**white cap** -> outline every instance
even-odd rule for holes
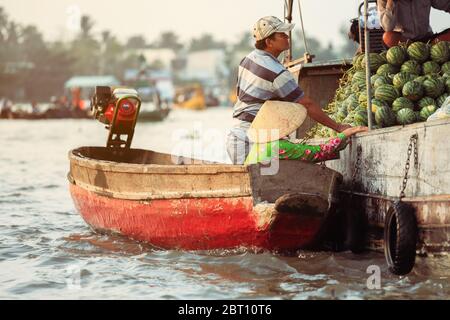
[[[289,32],[294,28],[295,24],[285,23],[281,21],[281,20],[274,16],[267,16],[262,18],[257,21],[253,28],[253,36],[256,41],[262,40],[277,32]]]

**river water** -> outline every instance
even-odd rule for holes
[[[71,148],[86,145],[104,145],[107,133],[103,125],[92,120],[0,120],[0,299],[450,299],[450,258],[446,256],[436,257],[418,257],[416,267],[408,276],[400,277],[388,273],[383,254],[371,252],[355,255],[349,252],[336,253],[326,252],[299,252],[298,256],[290,257],[276,255],[268,252],[258,254],[241,251],[194,252],[158,250],[148,244],[136,242],[121,237],[95,234],[75,211],[69,192],[66,177],[69,166],[67,154]],[[156,123],[138,123],[132,147],[189,155],[217,161],[227,161],[224,143],[226,131],[231,125],[231,109],[222,107],[199,112],[174,110],[165,121]]]

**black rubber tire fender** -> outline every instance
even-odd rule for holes
[[[393,274],[400,275],[408,274],[413,269],[415,262],[418,233],[417,221],[414,208],[410,205],[401,201],[396,201],[389,209],[386,216],[384,228],[384,248],[385,256],[389,269]]]

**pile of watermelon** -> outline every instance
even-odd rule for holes
[[[370,68],[371,74],[370,83],[372,90],[372,105],[371,109],[374,122],[374,129],[398,125],[405,125],[426,120],[431,115],[439,108],[450,94],[450,42],[440,41],[433,45],[420,42],[414,42],[408,45],[404,44],[393,47],[379,54],[370,52]],[[340,85],[332,102],[325,108],[325,112],[338,123],[349,124],[353,126],[368,125],[367,112],[367,101],[365,68],[366,64],[364,54],[353,57],[353,66],[344,75],[340,81]],[[320,125],[312,129],[312,135],[319,137],[327,137],[337,134],[333,130]]]

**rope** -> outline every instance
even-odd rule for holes
[[[303,22],[302,12],[300,2],[300,0],[298,0],[298,5],[300,18],[301,26],[303,37],[305,49],[306,54],[307,53],[309,53],[305,32],[305,30]]]

